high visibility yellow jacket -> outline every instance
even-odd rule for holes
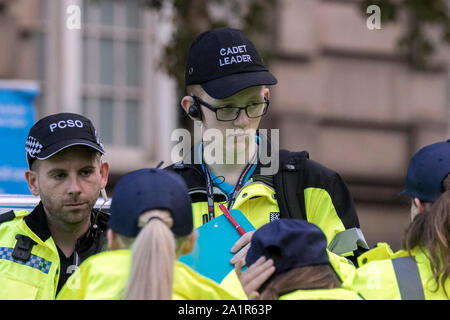
[[[379,243],[377,247],[365,253],[358,258],[359,268],[357,268],[353,283],[353,289],[361,294],[365,299],[372,300],[435,300],[450,299],[446,295],[442,284],[437,291],[436,281],[432,279],[432,273],[429,259],[427,258],[426,253],[422,248],[416,247],[411,252],[411,257],[406,251],[402,250],[394,253],[386,243]],[[448,277],[444,286],[447,293],[450,295],[450,280]]]
[[[56,245],[51,237],[44,240],[37,236],[24,221],[24,217],[28,215],[28,211],[16,211],[14,219],[0,224],[0,299],[54,299],[56,293],[59,273],[59,257]],[[14,249],[18,241],[16,235],[23,235],[28,237],[36,243],[32,248],[29,259],[21,259],[15,258]]]
[[[54,299],[58,290],[59,281],[66,277],[60,277],[61,269],[60,255],[48,227],[42,202],[31,211],[11,211],[0,215],[0,299],[19,299],[23,300],[44,299]],[[105,231],[107,223],[97,222],[98,226],[102,232],[94,232],[90,234],[87,245],[77,252],[79,258],[81,262],[89,256],[102,250],[106,241]],[[70,272],[68,267],[65,272]],[[74,271],[76,266],[72,266]]]
[[[353,280],[355,276],[356,268],[345,258],[327,250],[327,253],[332,267],[342,282],[341,288],[331,289],[309,290],[298,290],[287,295],[280,297],[286,300],[307,299],[321,299],[325,300],[330,299],[361,299],[352,289]],[[235,271],[233,269],[222,281],[220,285],[225,289],[241,299],[246,299],[247,297],[239,279]],[[332,290],[329,293],[328,290]]]
[[[358,248],[368,246],[360,229],[358,220],[352,199],[345,184],[337,173],[312,160],[306,159],[304,167],[294,174],[302,176],[294,193],[303,193],[305,217],[307,221],[316,225],[323,231],[327,239],[328,247],[331,251],[344,256],[353,256]],[[232,209],[237,209],[241,211],[256,229],[276,219],[282,218],[277,198],[283,190],[276,190],[273,175],[261,175],[261,165],[258,163],[253,174],[239,192]],[[180,175],[186,182],[192,202],[194,229],[208,222],[208,206],[206,194],[206,183],[201,164],[194,164],[193,151],[190,164],[182,162],[172,165],[166,168]],[[227,195],[217,187],[214,187],[214,210],[216,218],[223,213],[218,206],[221,203],[227,206]]]
[[[95,255],[87,259],[73,275],[68,280],[57,296],[57,300],[102,300],[121,299],[128,280],[131,264],[132,253],[131,250],[114,250]],[[211,280],[200,275],[179,261],[176,261],[174,268],[174,278],[172,299],[181,300],[235,300],[237,298]]]

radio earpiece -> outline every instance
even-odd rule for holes
[[[105,204],[108,200],[108,197],[105,189],[104,188],[100,190],[101,194],[101,195],[104,201]]]
[[[200,106],[196,98],[197,97],[193,97],[194,101],[194,103],[193,105],[189,107],[188,115],[195,119],[202,120],[201,109],[200,111]]]

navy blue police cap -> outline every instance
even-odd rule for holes
[[[261,256],[274,259],[275,274],[279,274],[290,270],[294,268],[315,265],[329,264],[329,259],[326,251],[327,245],[327,241],[323,232],[316,226],[306,221],[297,219],[279,219],[265,225],[260,228],[253,234],[250,247],[246,256],[246,265],[250,266],[258,260]]]
[[[426,202],[434,202],[440,195],[443,191],[442,186],[443,179],[450,173],[450,138],[449,140],[435,143],[424,147],[421,149],[411,158],[407,173],[406,182],[406,187],[400,194],[406,195],[410,197],[419,199]]]
[[[216,99],[223,99],[233,95],[238,92],[253,86],[266,85],[273,85],[277,83],[277,79],[266,69],[260,56],[253,44],[241,30],[229,28],[217,28],[205,32],[199,35],[192,43],[188,53],[185,74],[185,82],[186,86],[195,84],[199,84],[210,96]]]
[[[151,168],[147,168],[134,171],[127,174],[120,179],[113,190],[112,200],[110,210],[109,228],[119,234],[129,237],[136,237],[141,229],[138,225],[139,216],[145,212],[154,209],[164,209],[169,211],[173,219],[173,225],[171,229],[175,236],[185,236],[190,234],[193,229],[193,222],[191,202],[187,187],[183,179],[175,173],[166,170]]]
[[[30,129],[25,146],[28,164],[30,168],[33,161],[37,159],[42,160],[48,159],[57,153],[66,148],[77,145],[84,145],[92,148],[104,155],[104,148],[100,141],[95,128],[89,119],[81,115],[73,113],[59,113],[44,117],[34,124]]]

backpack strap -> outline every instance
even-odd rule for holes
[[[274,176],[274,184],[278,203],[280,211],[280,218],[293,218],[306,220],[306,210],[304,200],[304,189],[302,184],[304,172],[304,166],[306,161],[309,157],[309,153],[307,151],[297,152],[291,152],[287,150],[279,150],[279,160],[280,166],[278,171]]]

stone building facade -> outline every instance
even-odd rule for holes
[[[367,26],[367,17],[359,8],[360,1],[279,0],[277,6],[276,29],[272,38],[278,54],[270,67],[280,82],[273,90],[274,106],[270,112],[271,119],[265,123],[268,128],[280,128],[280,143],[282,147],[295,150],[308,150],[312,158],[339,172],[347,183],[354,198],[362,229],[370,245],[383,241],[390,243],[396,248],[400,248],[402,234],[409,222],[409,201],[398,194],[404,186],[407,168],[410,157],[423,146],[449,138],[449,75],[450,57],[448,44],[439,46],[431,59],[432,68],[428,71],[415,71],[398,51],[397,42],[404,31],[405,26],[401,23],[381,25],[381,29],[370,30]]]

